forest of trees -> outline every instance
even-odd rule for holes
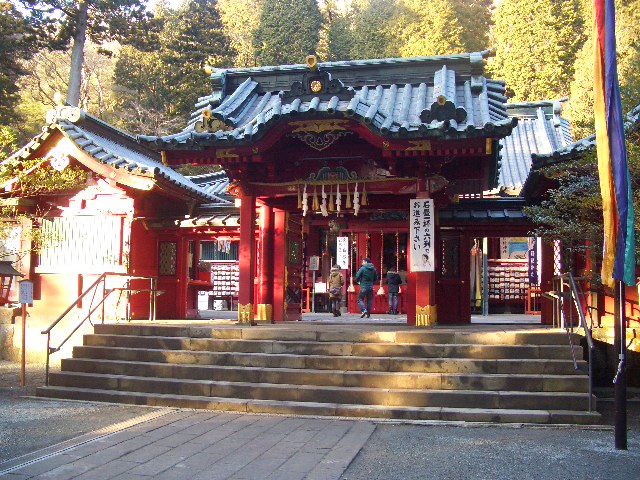
[[[97,3],[86,0],[0,0],[0,151],[6,154],[14,144],[23,142],[38,131],[57,91],[67,95],[67,101],[131,133],[161,134],[178,131],[184,125],[196,99],[211,90],[201,67],[243,67],[302,62],[307,54],[316,53],[322,61],[451,54],[494,48],[496,53],[487,66],[491,77],[505,79],[511,101],[568,98],[566,113],[574,124],[577,138],[593,131],[591,100],[592,79],[591,0],[536,0],[297,0],[183,0],[182,4],[139,0],[105,0]],[[623,107],[630,110],[640,99],[640,0],[618,0],[618,51]]]

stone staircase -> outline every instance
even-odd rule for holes
[[[267,413],[421,420],[551,424],[597,424],[601,415],[588,412],[588,376],[574,369],[566,333],[548,329],[475,331],[464,329],[414,329],[407,327],[340,326],[334,325],[196,326],[149,324],[106,324],[95,326],[95,333],[84,337],[84,345],[73,348],[73,358],[62,360],[61,371],[50,375],[50,386],[37,389],[38,396],[148,405]]]

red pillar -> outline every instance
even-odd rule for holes
[[[273,229],[274,225],[273,214],[273,208],[266,206],[260,207],[260,229],[259,231],[261,240],[260,263],[260,273],[259,296],[258,301],[263,304],[273,304]]]
[[[241,199],[240,214],[240,233],[239,256],[239,304],[244,305],[251,304],[252,308],[255,307],[254,288],[255,226],[256,212],[256,199],[252,196],[242,195]]]
[[[409,294],[407,305],[407,324],[416,324],[416,307],[429,307],[432,317],[437,318],[436,313],[436,289],[435,272],[409,272],[408,288],[412,290],[413,300]],[[431,197],[429,192],[423,191],[416,194],[416,198],[426,199]],[[437,234],[437,228],[434,223],[434,233]],[[436,242],[434,238],[434,248],[437,253]],[[410,260],[410,244],[408,250]],[[434,211],[434,218],[438,214]],[[435,223],[436,218],[432,219]]]
[[[544,293],[552,290],[552,278],[554,274],[554,247],[543,240],[541,247],[540,260],[541,269],[540,288],[542,293]],[[550,299],[543,296],[541,299],[541,324],[553,324],[553,301]]]
[[[287,247],[286,234],[286,212],[274,209],[273,235],[273,287],[272,291],[273,299],[273,322],[280,322],[286,320],[284,307],[285,297],[286,245]]]

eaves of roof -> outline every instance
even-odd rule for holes
[[[43,128],[42,132],[9,158],[26,158],[36,151],[53,132],[58,131],[78,148],[99,163],[114,169],[127,175],[151,178],[156,181],[170,185],[189,197],[202,202],[215,202],[227,204],[231,202],[201,188],[177,172],[161,163],[160,154],[136,143],[132,136],[76,108],[60,106],[52,113],[48,113],[49,124]]]
[[[497,138],[508,135],[517,121],[507,115],[504,82],[488,79],[483,76],[482,60],[486,57],[486,52],[472,54],[404,59],[388,59],[320,64],[316,72],[303,65],[268,67],[218,71],[213,83],[216,89],[211,96],[200,98],[190,124],[180,133],[164,136],[137,136],[138,141],[153,148],[172,149],[197,149],[212,146],[245,145],[258,140],[276,123],[286,120],[330,117],[353,119],[384,138],[435,138],[454,139],[491,136]],[[312,90],[310,86],[314,79],[320,82],[320,91]]]

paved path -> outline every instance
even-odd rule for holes
[[[243,480],[262,479],[277,480],[318,479],[338,479],[375,429],[373,422],[276,416],[247,415],[215,412],[177,411],[160,410],[148,415],[157,417],[117,432],[105,431],[83,436],[62,444],[48,451],[43,451],[0,465],[0,478],[17,480],[22,479],[134,480],[138,479],[175,480],[205,480],[224,479]]]

